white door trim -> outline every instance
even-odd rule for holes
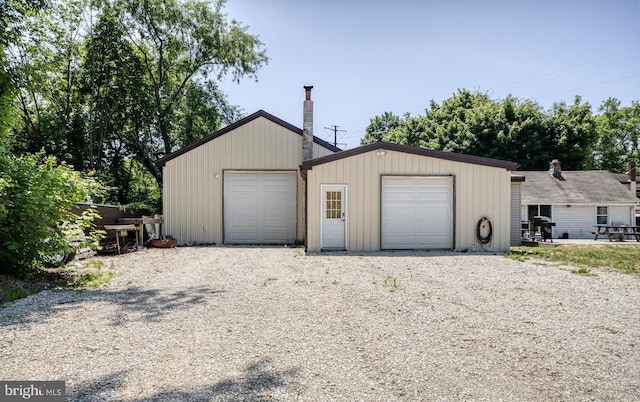
[[[338,250],[348,250],[348,238],[347,233],[349,215],[347,208],[348,195],[347,194],[347,185],[343,184],[321,184],[320,199],[320,235],[321,249]],[[343,238],[341,243],[340,240],[336,246],[336,244],[326,245],[324,239],[325,230],[326,196],[326,191],[338,191],[342,193],[341,205],[342,215],[340,222],[342,222],[342,230]]]

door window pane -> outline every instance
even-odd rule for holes
[[[326,210],[325,214],[327,219],[340,219],[342,214],[342,207],[341,192],[337,191],[326,191]]]

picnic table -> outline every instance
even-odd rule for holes
[[[602,235],[606,235],[611,242],[612,238],[616,238],[621,242],[625,240],[625,237],[635,237],[636,241],[640,243],[640,226],[626,225],[596,225],[596,231],[592,232],[594,235],[594,240],[598,240],[598,237]]]

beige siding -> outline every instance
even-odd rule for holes
[[[307,172],[308,200],[308,251],[315,252],[320,250],[321,200],[320,188],[322,184],[343,184],[347,186],[347,249],[351,251],[375,251],[380,249],[380,179],[382,175],[450,175],[454,177],[454,247],[459,250],[469,248],[473,245],[480,249],[476,239],[476,226],[479,220],[485,216],[491,220],[493,228],[493,240],[486,248],[492,251],[505,251],[509,250],[510,228],[511,173],[507,170],[391,151],[387,151],[385,156],[378,156],[375,151],[365,153],[315,166]]]
[[[328,155],[335,153],[334,152],[314,142],[313,147],[313,159]]]
[[[233,170],[299,171],[302,153],[302,136],[264,118],[260,117],[177,157],[168,161],[163,169],[164,180],[163,197],[165,222],[163,232],[174,236],[180,244],[197,243],[214,243],[219,244],[223,242],[223,171]],[[303,241],[303,198],[300,190],[304,187],[298,173],[297,226],[297,241]],[[329,151],[314,143],[314,153],[321,155]]]

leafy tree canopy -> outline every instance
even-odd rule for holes
[[[402,126],[403,118],[387,111],[382,114],[371,119],[369,124],[366,129],[366,133],[361,142],[362,145],[373,143],[382,140],[386,134],[393,130]]]
[[[221,78],[230,77],[237,81],[245,77],[256,79],[257,70],[268,61],[264,48],[258,37],[247,32],[247,27],[234,20],[229,21],[223,13],[224,1],[182,0],[101,0],[52,0],[52,8],[25,19],[25,33],[10,50],[9,68],[18,85],[16,104],[21,124],[12,131],[14,152],[19,154],[32,153],[42,150],[81,171],[96,172],[96,177],[111,187],[109,201],[117,203],[148,202],[159,208],[159,197],[152,200],[131,198],[160,193],[156,190],[132,192],[137,180],[157,188],[161,185],[161,173],[154,163],[158,158],[200,138],[241,117],[241,110],[227,102],[226,95],[217,87]],[[153,177],[154,183],[141,177]]]
[[[432,100],[424,115],[399,117],[387,112],[372,119],[362,143],[368,143],[381,139],[390,142],[507,160],[517,161],[523,170],[545,170],[550,159],[557,158],[561,160],[565,169],[605,169],[624,173],[628,160],[637,159],[640,142],[640,104],[633,102],[631,107],[620,107],[620,102],[615,99],[606,100],[599,109],[600,115],[594,115],[589,103],[576,96],[573,103],[557,102],[548,110],[544,110],[535,101],[519,99],[511,96],[499,100],[493,99],[485,93],[460,89],[451,98],[444,100],[441,105]]]

